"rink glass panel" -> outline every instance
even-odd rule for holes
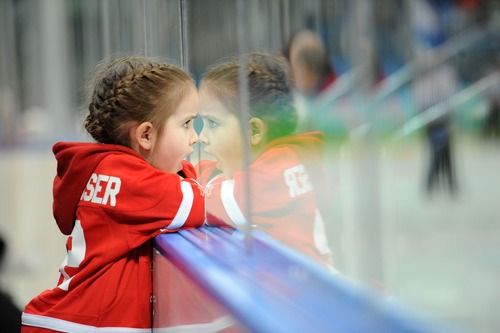
[[[278,53],[285,49],[290,35],[306,27],[322,36],[337,78],[337,85],[323,101],[306,101],[313,114],[308,130],[324,131],[325,137],[326,191],[314,189],[316,197],[328,200],[324,229],[336,269],[354,282],[365,284],[384,297],[396,300],[435,319],[472,331],[495,332],[500,325],[492,303],[498,299],[498,215],[496,204],[500,188],[496,171],[500,163],[494,110],[498,94],[494,59],[498,49],[497,9],[486,4],[476,7],[440,6],[437,12],[430,12],[425,1],[406,2],[387,0],[364,3],[345,1],[217,1],[187,0],[119,1],[7,0],[0,3],[0,78],[1,210],[2,231],[10,242],[15,263],[39,252],[31,244],[48,243],[40,248],[53,248],[54,238],[29,236],[42,225],[52,225],[50,195],[53,172],[50,146],[57,140],[89,140],[81,125],[86,108],[84,83],[90,79],[95,65],[103,59],[118,54],[142,54],[164,58],[189,70],[198,84],[208,67],[224,58],[260,51]],[[456,193],[447,189],[447,177],[440,178],[432,192],[427,189],[432,152],[425,126],[433,117],[450,112],[449,128],[451,155],[456,181]],[[21,305],[52,282],[53,276],[28,259],[25,267],[9,266],[4,278],[13,289],[14,297]],[[416,89],[429,72],[437,75],[428,82],[442,82],[450,95],[426,104],[422,100],[430,100],[436,89]],[[57,270],[60,258],[40,251],[41,260]],[[248,209],[257,209],[251,184],[245,192]],[[201,144],[191,158],[194,164],[206,158]],[[440,34],[424,36],[439,21]],[[33,193],[46,193],[43,207]]]

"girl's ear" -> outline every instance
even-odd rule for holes
[[[265,135],[267,131],[267,127],[263,120],[259,118],[253,117],[249,120],[250,142],[251,146],[258,146],[264,143],[264,141]]]
[[[131,137],[132,147],[136,146],[137,150],[143,150],[148,151],[152,150],[155,140],[155,130],[151,122],[143,122],[138,125],[131,128],[131,134],[130,132]]]

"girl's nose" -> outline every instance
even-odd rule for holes
[[[203,128],[201,132],[199,135],[199,141],[205,144],[208,144],[208,140],[206,136],[205,131]]]
[[[196,144],[199,140],[199,138],[195,130],[193,128],[191,140],[191,145],[192,145]]]

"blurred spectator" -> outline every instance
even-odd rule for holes
[[[456,186],[455,173],[452,161],[450,126],[449,116],[444,116],[426,125],[426,132],[430,148],[430,161],[427,176],[427,181],[426,186],[429,193],[433,191],[436,186],[440,183],[441,178],[446,178],[448,188],[452,194],[456,193]]]
[[[320,110],[313,105],[312,101],[323,94],[334,85],[336,78],[335,72],[330,64],[327,52],[323,42],[320,37],[310,30],[303,30],[294,35],[290,40],[286,54],[290,62],[291,78],[295,90],[294,101],[298,114],[298,120],[297,131],[301,131],[315,129],[320,129],[318,125],[321,121],[323,115],[319,112],[328,112],[332,110]]]
[[[430,194],[439,183],[441,178],[446,178],[449,191],[453,194],[456,192],[456,180],[452,154],[451,117],[453,110],[448,108],[441,115],[424,125],[430,152],[430,159],[427,173],[426,186],[427,190]],[[455,70],[448,62],[436,68],[431,69],[416,78],[413,85],[413,94],[417,112],[426,112],[432,107],[451,97],[457,91],[457,78]],[[446,35],[439,17],[431,3],[425,0],[411,1],[412,7],[412,22],[416,36],[415,50],[417,57],[424,52],[430,52],[440,47],[446,40]]]
[[[335,80],[336,76],[329,62],[328,56],[324,45],[320,37],[311,31],[307,30],[299,31],[291,40],[289,47],[289,58],[291,69],[291,77],[295,87],[300,92],[309,96],[314,96],[319,94],[328,88]]]
[[[492,98],[489,103],[487,114],[483,128],[483,133],[485,137],[489,138],[493,138],[497,139],[500,138],[500,98]]]
[[[2,332],[10,333],[19,332],[21,328],[21,313],[20,309],[16,306],[9,294],[0,289],[0,321],[2,329]],[[2,265],[7,251],[7,245],[4,239],[0,235],[0,269]]]
[[[482,129],[482,133],[485,138],[493,138],[497,139],[500,138],[500,85],[498,84],[491,88],[487,95],[488,103],[488,107],[486,117]],[[497,75],[500,75],[500,61],[497,59],[496,69]]]

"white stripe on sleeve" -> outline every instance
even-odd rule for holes
[[[181,189],[183,196],[182,201],[180,205],[176,215],[172,221],[172,223],[165,228],[171,230],[174,229],[178,229],[184,225],[191,211],[193,203],[194,196],[191,183],[182,180],[181,185]]]
[[[227,214],[234,224],[239,225],[243,225],[248,224],[239,206],[238,205],[234,196],[234,180],[224,180],[221,185],[221,200]]]
[[[316,209],[314,221],[314,231],[313,233],[315,246],[319,252],[323,255],[331,255],[331,251],[328,245],[328,242],[326,236],[325,225],[321,214],[318,209]]]

